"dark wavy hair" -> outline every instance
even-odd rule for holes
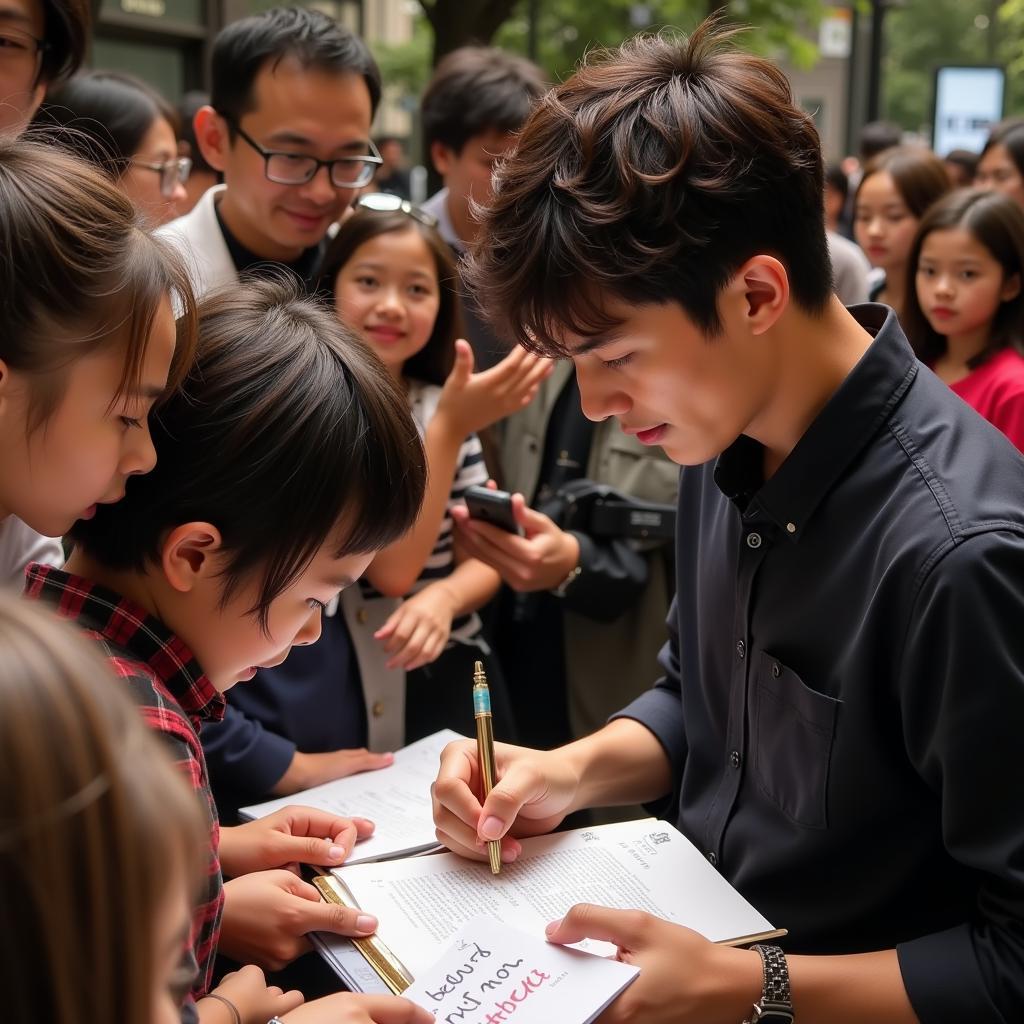
[[[922,248],[928,235],[936,231],[961,228],[972,236],[1002,266],[1004,277],[1018,276],[1024,289],[1024,211],[1018,204],[1001,193],[977,189],[967,189],[951,193],[932,206],[922,219],[914,239],[907,265],[906,308],[901,319],[908,338],[922,362],[931,363],[946,352],[946,340],[929,323],[919,303],[916,288],[916,274]],[[1024,354],[1024,290],[1001,304],[996,313],[988,346],[967,364],[973,369],[1002,348],[1011,347]]]
[[[376,356],[323,305],[299,296],[295,282],[283,279],[239,284],[211,294],[200,302],[199,343],[194,364],[180,390],[152,418],[152,435],[158,461],[152,473],[130,479],[120,503],[100,506],[92,521],[79,520],[71,532],[75,541],[106,567],[138,571],[159,560],[161,540],[175,525],[208,520],[220,530],[228,559],[223,582],[223,603],[253,575],[259,580],[259,596],[251,611],[264,629],[270,603],[296,579],[340,526],[345,535],[336,556],[380,550],[405,532],[417,518],[424,493],[426,464],[419,433],[400,391]]]
[[[38,124],[45,127],[67,129],[53,134],[64,146],[80,157],[101,167],[114,179],[121,177],[129,168],[147,133],[158,120],[163,119],[178,134],[179,119],[175,110],[156,92],[143,82],[129,75],[115,72],[87,71],[50,90],[36,118]]]
[[[618,49],[590,55],[576,74],[541,98],[519,136],[517,149],[498,169],[494,200],[486,210],[468,275],[480,306],[494,322],[497,334],[547,354],[565,354],[564,331],[590,337],[617,326],[602,301],[610,295],[633,305],[676,303],[710,336],[721,330],[717,296],[740,266],[756,253],[773,253],[786,265],[795,301],[809,311],[822,311],[831,296],[831,269],[824,228],[822,159],[818,135],[810,116],[795,106],[787,78],[775,64],[725,45],[733,34],[708,19],[686,41],[662,35],[635,37]]]
[[[324,255],[319,290],[332,295],[338,274],[359,247],[369,241],[384,234],[410,230],[416,231],[424,241],[434,260],[440,292],[440,304],[432,333],[424,347],[403,365],[403,374],[428,383],[443,385],[453,366],[455,341],[463,332],[456,267],[449,247],[436,230],[401,211],[386,212],[360,208],[344,222]]]

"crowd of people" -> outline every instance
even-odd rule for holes
[[[490,48],[464,47],[441,60],[420,102],[424,143],[444,187],[417,205],[393,139],[370,134],[384,84],[366,44],[317,9],[274,8],[225,25],[211,45],[211,90],[173,105],[144,82],[113,71],[80,69],[90,32],[87,0],[11,0],[0,12],[0,288],[0,714],[0,974],[16,1021],[237,1024],[428,1024],[434,1016],[401,998],[343,994],[309,950],[309,932],[372,935],[373,913],[325,905],[295,865],[338,866],[373,829],[376,807],[351,820],[298,805],[240,824],[240,807],[390,764],[396,749],[445,727],[472,734],[472,666],[485,663],[498,737],[499,784],[483,803],[474,747],[446,749],[432,797],[439,839],[477,860],[492,839],[515,861],[521,837],[655,803],[765,915],[790,929],[783,948],[725,949],[650,915],[580,907],[550,927],[551,941],[609,938],[643,973],[601,1021],[734,1023],[794,1010],[801,1021],[1012,1021],[1024,1005],[1024,818],[1007,779],[1024,714],[1019,615],[1024,572],[1024,121],[997,125],[982,154],[939,157],[884,125],[867,126],[857,167],[824,167],[817,133],[774,64],[741,52],[712,21],[685,39],[638,36],[551,88],[531,61]],[[464,500],[470,486],[508,489],[516,531],[472,518]],[[647,527],[673,507],[675,535]],[[785,994],[768,984],[768,965],[788,973]]]

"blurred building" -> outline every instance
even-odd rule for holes
[[[207,73],[209,44],[222,25],[275,5],[275,0],[101,0],[90,62],[92,67],[129,72],[150,83],[174,103],[188,90],[208,88]],[[400,44],[412,38],[413,22],[409,0],[306,0],[306,5],[324,11],[371,43]],[[409,135],[410,116],[387,91],[375,127],[376,131],[398,135]],[[304,0],[281,0],[284,4]]]

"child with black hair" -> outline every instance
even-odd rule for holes
[[[201,968],[192,994],[202,997],[209,985],[215,948],[237,962],[279,968],[309,947],[304,935],[315,930],[367,935],[377,924],[370,915],[334,911],[319,902],[316,891],[285,867],[297,861],[337,866],[373,824],[295,807],[237,829],[219,829],[198,734],[201,724],[223,714],[223,690],[286,657],[293,644],[313,644],[320,632],[320,611],[363,572],[374,552],[407,530],[418,513],[424,486],[424,462],[419,436],[402,399],[375,358],[327,312],[281,283],[241,286],[204,300],[200,313],[200,346],[184,385],[162,408],[152,427],[159,473],[131,481],[124,499],[71,531],[77,547],[65,571],[31,567],[26,596],[47,602],[97,640],[116,674],[131,688],[147,721],[166,740],[203,803],[210,831],[207,886],[193,930],[193,950]]]
[[[917,353],[955,392],[1024,451],[1024,299],[1024,210],[1009,197],[1000,193],[974,190],[956,192],[939,201],[925,214],[912,247],[907,288],[908,304],[904,325]]]

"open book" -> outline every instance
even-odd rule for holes
[[[465,738],[450,730],[442,730],[396,752],[393,763],[386,768],[339,779],[288,797],[281,798],[239,809],[240,817],[247,819],[262,818],[283,807],[297,804],[322,809],[343,817],[361,816],[373,820],[376,826],[373,836],[359,842],[346,863],[350,865],[408,855],[438,848],[432,814],[430,787],[436,777],[441,752],[448,743]]]
[[[354,943],[365,960],[362,966],[352,959],[352,942],[317,935],[320,951],[355,991],[381,991],[374,974],[392,991],[401,992],[436,961],[439,951],[450,943],[463,925],[477,917],[491,917],[530,935],[543,936],[545,926],[579,902],[642,910],[696,930],[714,942],[745,944],[782,935],[731,886],[684,836],[664,821],[648,819],[575,830],[523,840],[520,858],[493,877],[487,864],[469,861],[450,853],[385,862],[343,866],[316,880],[318,887],[328,900],[359,907],[377,916],[380,925],[374,938]],[[578,948],[602,955],[613,955],[613,945],[586,939]]]

